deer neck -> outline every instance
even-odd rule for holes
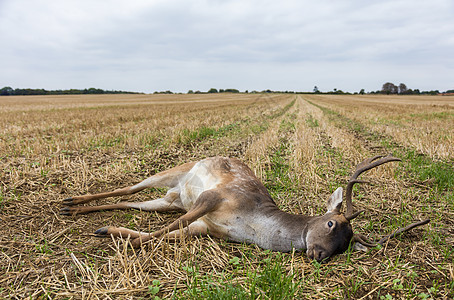
[[[293,249],[300,250],[306,249],[306,237],[310,220],[314,217],[303,215],[295,215],[280,210],[276,207],[275,209],[271,209],[263,212],[265,228],[257,237],[258,239],[257,244],[263,248],[270,249],[276,251],[287,252]]]

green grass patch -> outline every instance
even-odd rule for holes
[[[308,127],[312,128],[316,128],[320,126],[318,120],[314,118],[311,114],[308,113],[306,116],[306,123],[308,126]]]
[[[224,136],[235,131],[239,130],[240,124],[239,122],[223,126],[219,128],[215,128],[211,127],[203,126],[195,130],[183,129],[179,137],[177,142],[180,144],[187,144],[195,142],[199,142],[211,138],[216,138]]]
[[[435,119],[440,120],[444,120],[453,119],[454,117],[454,112],[451,111],[447,112],[449,111],[445,112],[436,112],[424,113],[410,114],[409,116],[413,119],[415,118],[425,120],[433,120]]]
[[[434,186],[437,190],[454,190],[454,169],[453,165],[446,162],[440,161],[434,161],[430,158],[425,155],[417,153],[415,150],[408,150],[406,151],[402,151],[402,159],[407,162],[408,169],[412,174],[416,174],[418,180],[422,182],[429,182],[430,186]]]
[[[290,163],[288,158],[292,151],[290,143],[283,134],[283,138],[281,138],[279,144],[274,151],[275,152],[270,153],[270,161],[271,163],[265,174],[266,176],[264,182],[265,187],[267,188],[273,198],[282,193],[297,192],[297,188],[298,186],[296,177],[292,175]],[[291,133],[296,129],[295,124],[288,117],[287,119],[282,120],[279,129],[280,132]]]
[[[118,136],[114,137],[98,137],[94,139],[89,142],[88,150],[98,149],[109,148],[114,147],[121,144],[125,142],[125,137],[121,136]]]
[[[296,188],[295,181],[296,179],[291,176],[290,167],[287,157],[289,153],[289,149],[286,142],[281,142],[277,149],[272,153],[270,154],[270,158],[271,164],[265,173],[266,177],[264,181],[264,185],[268,190],[273,198],[281,193],[286,193],[290,192]]]
[[[188,282],[185,290],[180,290],[176,291],[176,299],[278,299],[294,299],[297,295],[299,287],[304,285],[304,282],[294,282],[294,275],[289,273],[284,266],[290,265],[289,256],[281,253],[273,253],[265,251],[269,255],[253,268],[243,265],[247,260],[243,260],[238,257],[233,257],[229,262],[234,271],[231,273],[211,274],[201,274],[196,266],[192,265],[182,268],[188,273]]]

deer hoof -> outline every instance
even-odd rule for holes
[[[65,208],[61,208],[60,211],[60,215],[67,215],[67,216],[71,215],[71,209],[68,207],[63,207]]]
[[[77,214],[82,213],[83,213],[82,209],[78,207],[64,207],[60,209],[60,215],[66,215],[68,216]]]
[[[72,197],[70,197],[63,200],[63,202],[64,204],[70,206],[76,204],[73,202],[74,198]]]
[[[109,226],[105,226],[107,227],[98,228],[100,229],[96,230],[94,234],[100,236],[104,236],[108,234]]]

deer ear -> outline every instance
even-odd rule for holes
[[[327,202],[327,212],[339,212],[342,206],[343,196],[343,191],[342,187],[337,188],[329,198]]]

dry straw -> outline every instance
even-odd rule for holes
[[[91,234],[97,229],[107,225],[124,226],[147,231],[157,230],[175,219],[179,215],[130,211],[111,211],[71,217],[58,215],[61,200],[69,196],[115,189],[135,183],[150,175],[181,163],[216,155],[234,156],[247,161],[260,177],[267,181],[267,174],[274,171],[269,160],[285,140],[285,152],[279,152],[288,169],[273,182],[282,188],[273,192],[279,205],[292,212],[323,213],[326,199],[334,189],[344,184],[358,160],[384,150],[381,143],[336,121],[321,108],[327,108],[348,119],[358,121],[374,132],[393,138],[400,147],[412,146],[434,158],[452,159],[453,106],[449,99],[401,97],[397,100],[385,97],[353,97],[265,94],[143,95],[5,97],[0,103],[0,216],[2,225],[0,229],[0,299],[123,299],[150,298],[154,280],[159,280],[159,298],[185,297],[188,288],[204,281],[225,290],[232,286],[249,291],[252,274],[264,275],[264,261],[277,258],[276,253],[269,253],[252,245],[235,244],[206,237],[195,237],[174,241],[163,239],[155,240],[139,249],[132,249],[128,239],[98,239]],[[354,229],[375,239],[410,219],[429,217],[433,219],[430,227],[418,229],[368,253],[350,252],[335,257],[324,265],[315,264],[299,253],[284,253],[281,273],[292,277],[299,299],[344,298],[375,299],[381,296],[418,298],[426,297],[453,298],[453,271],[452,256],[454,219],[452,203],[445,201],[446,190],[433,195],[429,183],[415,182],[410,174],[401,173],[395,178],[396,165],[381,168],[367,174],[366,179],[374,184],[355,189],[355,205],[366,210],[366,215],[355,220]],[[119,201],[141,201],[160,197],[164,191],[157,189],[118,199],[101,200],[98,204]],[[261,300],[269,298],[264,290],[259,290]]]

